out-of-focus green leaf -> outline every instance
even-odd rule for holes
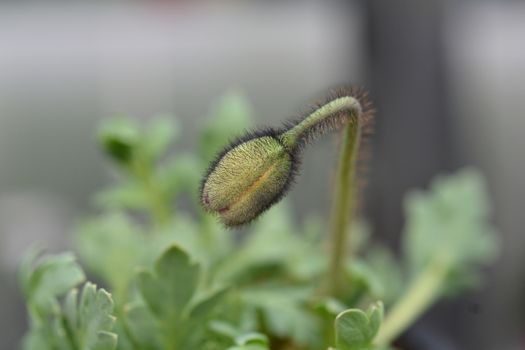
[[[189,215],[181,213],[174,221],[167,226],[153,233],[147,240],[147,248],[142,249],[148,251],[149,261],[154,261],[167,250],[174,245],[178,246],[199,263],[206,261],[207,256],[207,252],[205,244],[205,239],[199,230],[197,224]]]
[[[319,240],[318,232],[308,235],[303,234],[294,228],[290,219],[292,215],[285,201],[271,209],[254,224],[253,230],[240,247],[224,261],[217,271],[217,280],[228,282],[235,281],[242,283],[248,283],[261,277],[271,275],[277,278],[285,276],[308,281],[321,271],[327,262],[318,248]]]
[[[147,261],[148,247],[146,237],[125,215],[114,213],[97,218],[86,222],[81,225],[75,237],[75,244],[82,262],[87,266],[88,270],[104,280],[112,289],[115,294],[119,296],[126,291],[128,284],[132,280],[136,267]]]
[[[101,126],[98,134],[99,142],[106,153],[114,160],[122,164],[128,164],[135,154],[140,143],[141,135],[138,126],[133,120],[122,117],[118,117],[105,121]]]
[[[179,127],[174,119],[166,117],[158,117],[153,119],[146,128],[142,132],[136,122],[128,118],[119,117],[104,121],[101,125],[98,136],[100,144],[106,153],[115,160],[122,164],[128,165],[138,157],[149,163],[158,160],[163,154],[179,132]]]
[[[144,144],[144,151],[149,159],[156,160],[165,152],[168,147],[180,133],[180,127],[174,118],[163,116],[158,116],[151,121],[145,131],[143,140]]]
[[[247,304],[255,306],[260,311],[263,316],[264,323],[271,334],[284,338],[288,338],[299,344],[315,347],[320,339],[318,332],[320,332],[318,320],[313,314],[309,312],[306,306],[307,300],[311,294],[311,290],[307,288],[279,286],[280,287],[260,287],[243,291],[243,299]]]
[[[335,317],[340,313],[347,309],[347,306],[340,301],[334,298],[330,297],[323,297],[320,301],[316,303],[315,307],[317,311],[319,311],[324,315],[331,317]]]
[[[37,260],[38,254],[32,253],[23,263],[21,274],[21,283],[26,297],[31,318],[30,329],[24,338],[23,345],[24,349],[43,349],[66,350],[70,349],[89,350],[110,350],[115,349],[117,342],[116,334],[111,332],[115,319],[111,314],[113,310],[113,302],[110,295],[102,289],[97,290],[93,284],[85,283],[79,302],[76,286],[85,279],[83,272],[76,262],[73,255],[69,253],[47,256]],[[58,299],[65,295],[62,304]]]
[[[471,169],[466,169],[453,176],[439,177],[433,182],[429,193],[413,192],[407,196],[405,204],[407,220],[404,239],[404,246],[412,276],[416,276],[421,271],[426,268],[431,261],[439,259],[449,266],[449,277],[443,285],[444,292],[454,292],[477,281],[477,271],[473,268],[481,264],[485,264],[492,260],[495,255],[497,246],[493,226],[488,222],[489,206],[483,179],[479,173]]]
[[[190,198],[196,200],[198,199],[196,194],[198,189],[203,170],[202,165],[196,157],[189,154],[181,154],[167,161],[165,165],[161,166],[157,172],[156,179],[163,191],[173,197],[182,192],[190,194],[192,198]]]
[[[394,301],[398,297],[402,290],[403,284],[403,277],[400,266],[393,255],[390,250],[383,246],[375,245],[377,246],[372,247],[366,255],[366,262],[369,268],[371,276],[377,281],[371,289],[370,287],[371,297],[382,301],[387,305]]]
[[[113,186],[97,194],[94,199],[96,204],[106,209],[112,210],[117,209],[147,209],[150,204],[149,194],[144,187],[144,186],[136,181],[128,181]]]
[[[232,138],[238,135],[252,124],[252,113],[251,108],[247,101],[240,93],[232,91],[226,94],[218,100],[216,104],[212,107],[208,121],[205,125],[201,134],[200,144],[199,149],[201,157],[207,162],[211,160],[219,150],[225,147]]]
[[[268,339],[265,335],[255,332],[251,332],[253,333],[248,333],[237,336],[235,340],[236,345],[232,347],[228,348],[228,350],[269,350],[269,343]]]
[[[112,350],[116,348],[117,344],[117,335],[111,331],[115,322],[115,318],[112,314],[113,310],[113,301],[110,294],[103,289],[97,289],[95,285],[89,282],[84,285],[81,294],[80,299],[77,298],[78,292],[74,289],[70,291],[66,297],[64,308],[64,317],[67,330],[71,333],[71,338],[74,344],[73,348],[83,350]]]
[[[21,285],[31,310],[37,313],[35,316],[41,318],[59,311],[58,296],[62,295],[72,288],[84,281],[85,276],[72,253],[63,253],[58,255],[46,256],[37,260],[37,254],[31,254],[23,264],[21,272]]]
[[[123,321],[128,331],[128,335],[132,337],[132,343],[138,345],[140,349],[148,350],[161,349],[161,345],[160,334],[156,328],[157,322],[146,305],[141,302],[135,302],[125,305],[124,310]]]
[[[156,263],[153,273],[148,271],[141,271],[138,276],[138,285],[142,295],[146,303],[150,309],[157,318],[171,322],[175,322],[181,318],[186,307],[196,291],[199,275],[199,267],[191,261],[189,256],[182,250],[178,247],[172,245],[159,259]]]
[[[347,268],[351,280],[350,284],[351,290],[349,299],[350,305],[358,302],[363,295],[374,300],[379,299],[388,304],[393,301],[399,294],[402,288],[403,278],[400,267],[390,252],[384,247],[376,245],[370,248],[363,258],[356,258]]]
[[[209,348],[213,344],[207,339],[208,323],[215,308],[224,296],[225,289],[204,290],[198,289],[201,269],[185,251],[176,246],[171,246],[158,259],[152,272],[145,270],[138,272],[137,279],[137,285],[147,308],[141,310],[142,314],[146,311],[150,312],[154,320],[155,332],[158,336],[163,348],[178,348],[182,349]],[[147,343],[152,345],[152,340],[148,339]],[[141,325],[136,320],[135,325]],[[130,318],[130,323],[134,320]]]
[[[227,347],[227,350],[269,350],[269,341],[267,336],[258,332],[244,332],[223,321],[214,321],[210,323],[210,328],[213,333],[224,338],[226,343],[232,344],[232,346]]]
[[[42,254],[42,249],[38,247],[33,246],[25,253],[21,260],[20,265],[18,272],[18,280],[20,288],[24,294],[26,298],[28,297],[31,289],[30,283],[31,281],[31,277],[34,271],[36,262],[38,257]]]
[[[372,348],[372,342],[379,330],[383,317],[383,304],[379,302],[370,306],[366,313],[358,309],[351,309],[344,311],[337,316],[335,321],[336,339],[336,346],[338,350],[368,350]]]
[[[224,262],[217,273],[218,280],[229,282],[233,280],[240,281],[255,278],[257,278],[257,271],[264,273],[264,270],[275,268],[283,269],[292,249],[296,248],[297,244],[301,244],[300,237],[293,235],[287,208],[282,204],[271,209],[259,220],[255,223],[253,231],[246,237],[246,241]]]
[[[220,288],[205,294],[206,295],[197,296],[195,301],[192,303],[189,317],[195,319],[202,319],[208,316],[211,312],[222,300],[224,296],[227,291],[228,290],[224,288]]]

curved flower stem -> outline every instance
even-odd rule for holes
[[[371,113],[371,104],[365,101],[364,105],[354,96],[349,95],[336,98],[321,106],[294,127],[284,133],[281,137],[283,144],[289,148],[297,147],[298,144],[304,143],[326,130],[339,128],[341,119],[345,119],[342,145],[332,210],[332,218],[330,241],[330,264],[327,279],[326,289],[331,296],[340,297],[345,287],[344,265],[347,261],[348,232],[350,221],[354,213],[356,165],[361,139],[361,130],[367,113]]]
[[[329,279],[329,288],[330,294],[336,297],[341,295],[344,285],[344,266],[348,251],[348,239],[349,225],[354,212],[355,192],[355,183],[356,163],[360,141],[361,131],[360,133],[359,117],[355,115],[345,127],[337,177],[332,215],[333,215],[330,256]]]
[[[348,113],[353,119],[355,115],[362,113],[362,107],[357,99],[351,96],[342,96],[331,100],[314,111],[298,124],[281,135],[281,141],[289,148],[296,148],[301,142],[301,140],[307,140],[313,135],[322,134],[324,130],[329,130],[330,120],[336,119],[340,113]]]

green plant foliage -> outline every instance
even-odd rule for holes
[[[226,290],[221,289],[203,294],[197,294],[200,275],[200,268],[196,263],[191,261],[187,253],[176,246],[172,246],[162,254],[155,264],[154,271],[139,271],[137,278],[138,289],[146,305],[156,322],[157,329],[155,333],[160,335],[162,343],[165,349],[178,348],[197,348],[206,341],[203,336],[206,332],[205,320],[221,300]],[[137,321],[138,317],[132,312],[128,315]],[[136,308],[135,313],[140,313],[145,311]]]
[[[39,251],[36,249],[28,253],[21,265],[19,277],[21,286],[32,314],[38,322],[43,322],[46,316],[58,312],[60,308],[59,303],[57,298],[65,293],[69,290],[85,280],[84,272],[76,262],[73,253],[63,253],[59,255],[48,256],[38,259]]]
[[[334,345],[339,350],[387,350],[393,340],[445,292],[459,291],[479,278],[477,267],[493,258],[495,245],[484,187],[480,175],[471,170],[437,180],[429,191],[409,194],[406,204],[407,225],[404,235],[404,254],[397,258],[386,248],[373,240],[362,220],[352,223],[348,254],[344,258],[344,293],[336,296],[325,289],[331,259],[326,249],[329,227],[326,220],[312,214],[297,222],[289,202],[283,201],[254,222],[240,235],[226,229],[216,219],[200,210],[198,194],[200,178],[218,149],[251,125],[251,108],[242,95],[231,92],[218,100],[197,138],[196,152],[178,152],[176,144],[182,128],[174,118],[156,117],[143,125],[123,117],[107,120],[99,131],[100,146],[113,162],[116,178],[112,185],[93,197],[98,213],[80,221],[74,235],[74,250],[81,263],[76,262],[74,253],[41,256],[38,250],[30,251],[21,264],[19,278],[29,314],[29,328],[22,344],[24,349],[63,350],[113,349],[124,350],[325,350]],[[89,282],[80,265],[111,294]],[[387,305],[384,322],[382,305]],[[366,312],[361,307],[374,303]]]
[[[237,329],[230,324],[222,321],[215,321],[210,324],[210,328],[215,335],[223,339],[225,344],[232,344],[226,350],[241,350],[239,349],[248,350],[269,350],[269,341],[267,336],[261,333],[255,332],[243,332]]]
[[[403,241],[409,278],[406,287],[395,302],[377,338],[377,344],[387,345],[413,322],[429,307],[442,296],[457,293],[466,288],[478,284],[480,280],[478,270],[481,265],[488,264],[495,256],[497,245],[493,227],[489,221],[489,206],[483,179],[479,173],[471,169],[464,169],[456,174],[446,177],[438,177],[432,184],[430,190],[426,193],[419,191],[408,194],[405,203],[407,222]]]
[[[65,317],[64,325],[65,323],[66,332],[70,332],[70,336],[75,344],[72,348],[85,349],[109,350],[116,348],[117,340],[116,334],[111,332],[116,318],[112,315],[113,309],[113,302],[110,294],[103,289],[97,289],[95,285],[89,282],[84,285],[79,299],[77,289],[70,290],[65,299],[63,309],[63,313]]]
[[[489,212],[489,205],[482,176],[476,171],[472,169],[466,169],[453,176],[447,177],[439,177],[433,182],[429,193],[424,193],[420,191],[410,193],[406,198],[405,205],[407,220],[404,238],[404,245],[410,272],[412,277],[416,276],[430,264],[437,259],[443,264],[448,266],[447,278],[443,281],[443,291],[448,293],[460,291],[463,287],[475,285],[480,280],[476,268],[481,264],[488,264],[495,256],[497,246],[493,228],[488,220]]]
[[[203,159],[206,166],[208,162],[212,160],[218,150],[222,148],[232,138],[237,136],[247,128],[251,126],[253,120],[252,115],[251,107],[241,93],[234,91],[230,91],[219,99],[212,108],[208,121],[201,131],[199,147],[199,154]]]
[[[91,273],[102,279],[113,290],[116,295],[120,296],[126,291],[138,265],[145,261],[147,252],[144,248],[146,244],[146,239],[140,229],[132,224],[123,214],[113,213],[98,218],[86,221],[81,225],[75,238],[78,253],[82,261]]]
[[[383,303],[379,302],[369,307],[366,312],[358,309],[351,309],[344,311],[337,316],[335,320],[336,340],[336,348],[339,350],[367,350],[373,348],[372,342],[379,330],[383,317]]]
[[[128,119],[123,117],[113,119],[109,122],[104,124],[99,131],[99,140],[104,150],[112,159],[121,164],[126,165],[135,157],[140,140],[140,134],[139,127],[134,123]]]
[[[155,316],[168,322],[177,320],[181,318],[185,309],[197,288],[199,273],[199,267],[190,261],[189,256],[183,251],[176,247],[172,247],[164,253],[156,263],[155,268],[153,273],[146,271],[141,271],[138,276],[138,283],[139,289],[146,303]]]
[[[91,350],[108,350],[115,349],[117,344],[117,335],[112,330],[115,320],[113,314],[113,301],[110,294],[88,282],[84,284],[80,297],[76,286],[85,280],[84,274],[70,253],[44,257],[38,261],[36,252],[31,252],[26,257],[20,271],[20,278],[21,286],[25,294],[30,318],[30,329],[24,339],[23,348],[28,350],[37,349],[68,349]],[[63,297],[63,303],[58,299]]]

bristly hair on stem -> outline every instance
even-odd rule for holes
[[[240,226],[250,222],[282,198],[291,187],[300,165],[300,155],[304,147],[318,137],[331,131],[337,130],[348,124],[355,123],[363,134],[368,133],[374,110],[364,90],[353,88],[339,88],[331,91],[326,98],[314,105],[307,113],[293,121],[284,123],[283,128],[268,128],[243,135],[226,146],[217,156],[208,169],[201,183],[200,192],[200,201],[204,209],[219,216],[222,222],[229,227]]]
[[[373,119],[375,111],[367,91],[359,87],[340,87],[329,90],[325,97],[316,101],[305,111],[297,118],[284,122],[284,127],[280,130],[285,143],[289,143],[301,149],[316,139],[326,134],[340,129],[350,121],[358,113],[360,127],[363,135],[371,135],[373,132]]]

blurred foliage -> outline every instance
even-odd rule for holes
[[[337,316],[335,321],[336,335],[336,345],[338,350],[356,350],[369,348],[373,347],[372,342],[379,330],[383,317],[383,304],[380,302],[371,306],[366,312],[356,309],[347,310],[342,312]]]
[[[474,267],[490,262],[495,257],[497,250],[496,236],[492,227],[486,223],[486,219],[489,213],[488,200],[483,180],[479,173],[472,169],[465,169],[452,178],[439,177],[434,181],[428,194],[417,191],[408,194],[405,203],[407,223],[403,242],[407,258],[408,269],[412,278],[416,277],[430,264],[437,259],[442,264],[449,266],[447,273],[446,281],[443,285],[443,292],[448,294],[462,291],[466,287],[475,286],[479,281],[479,274]]]
[[[29,252],[20,269],[20,284],[26,298],[30,324],[22,346],[26,349],[206,349],[253,350],[276,349],[321,349],[358,350],[387,348],[373,344],[383,319],[383,302],[387,309],[402,299],[408,284],[423,273],[430,262],[439,259],[447,260],[447,274],[440,284],[445,292],[460,291],[478,278],[477,266],[493,257],[495,244],[491,226],[487,223],[488,207],[481,176],[472,170],[436,180],[429,193],[415,192],[407,197],[407,225],[404,237],[405,253],[401,262],[384,246],[370,241],[366,223],[358,222],[352,227],[354,259],[347,264],[347,275],[351,289],[340,301],[326,296],[321,287],[326,279],[327,261],[325,246],[326,222],[311,214],[302,224],[293,221],[293,213],[286,202],[274,207],[252,225],[242,238],[225,229],[212,217],[203,213],[198,205],[196,195],[201,175],[216,152],[233,137],[251,125],[252,119],[250,106],[240,94],[229,93],[216,103],[200,136],[197,150],[194,154],[167,152],[176,142],[181,129],[173,118],[160,117],[144,127],[123,116],[108,120],[99,131],[100,146],[114,162],[117,178],[114,184],[93,197],[100,214],[81,221],[75,234],[75,249],[88,275],[110,290],[112,295],[88,282],[83,285],[79,298],[77,289],[85,280],[85,273],[70,253],[40,257],[39,251]],[[185,202],[186,211],[178,209],[180,202]]]
[[[30,317],[31,330],[24,339],[23,347],[27,349],[78,349],[85,350],[89,349],[104,350],[116,349],[117,343],[117,335],[112,330],[115,320],[113,314],[113,301],[110,294],[103,289],[99,289],[93,284],[88,282],[84,284],[80,297],[76,286],[84,281],[85,277],[82,270],[75,260],[72,254],[68,253],[38,259],[38,252],[34,251],[28,254],[20,270],[20,283],[26,298]],[[58,299],[65,296],[62,301]]]

